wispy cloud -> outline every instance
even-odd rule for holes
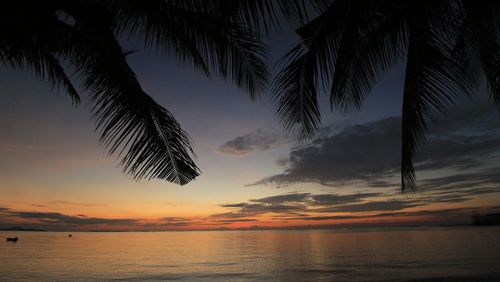
[[[333,216],[311,216],[305,215],[301,217],[289,217],[288,220],[296,220],[319,221],[333,220],[354,219],[365,219],[388,218],[393,218],[426,217],[429,219],[441,219],[435,223],[451,222],[455,219],[463,222],[467,222],[470,220],[470,216],[479,213],[494,213],[500,211],[500,206],[494,206],[492,207],[470,207],[446,209],[426,210],[395,212],[382,212],[368,215],[364,214]]]
[[[160,219],[160,223],[157,225],[164,226],[177,227],[186,226],[190,226],[192,225],[200,222],[200,220],[195,219],[191,218],[179,217],[167,217]]]
[[[61,200],[54,200],[56,201],[51,201],[45,202],[42,204],[49,205],[60,205],[79,206],[90,207],[95,206],[104,206],[104,204],[96,203],[75,202],[71,201]]]
[[[241,218],[237,219],[228,219],[214,220],[211,222],[220,223],[231,223],[248,222],[256,222],[259,220],[255,219],[248,218],[246,219]]]
[[[399,194],[390,196],[385,193],[364,192],[349,194],[330,194],[294,193],[284,194],[257,199],[251,199],[246,202],[224,204],[220,206],[230,210],[224,213],[213,214],[211,218],[221,220],[241,221],[251,218],[257,218],[264,215],[277,220],[338,220],[356,218],[366,218],[398,215],[403,216],[424,216],[422,212],[414,213],[414,208],[427,209],[435,204],[439,204],[463,202],[483,194],[500,195],[500,190],[489,188],[472,188],[453,191],[440,190],[434,191],[426,191],[407,197],[403,197]]]
[[[5,224],[9,223],[14,224],[18,222],[18,219],[28,220],[29,223],[34,224],[38,224],[44,227],[55,228],[55,229],[62,228],[85,227],[90,227],[99,225],[114,226],[132,225],[138,223],[137,219],[125,218],[110,218],[88,217],[79,215],[75,216],[62,214],[57,212],[43,212],[21,211],[17,211],[5,208],[0,210],[6,220]]]
[[[390,199],[392,200],[376,201],[371,201],[363,203],[355,204],[346,204],[336,205],[329,207],[316,209],[313,211],[320,212],[363,212],[386,211],[393,211],[402,210],[408,208],[420,206],[424,205],[425,203],[419,201],[411,200],[406,200]]]
[[[180,217],[169,217],[148,219],[128,218],[116,218],[94,217],[88,216],[84,214],[70,215],[57,212],[21,211],[7,208],[0,208],[0,228],[19,226],[27,227],[50,230],[92,230],[96,229],[141,230],[167,230],[188,228],[199,225],[203,219],[198,218]]]
[[[254,132],[240,136],[238,136],[231,140],[225,143],[218,148],[218,152],[229,155],[245,155],[255,151],[263,151],[271,149],[286,143],[290,140],[287,137],[280,134],[270,133],[259,129]]]
[[[309,212],[327,212],[327,209],[345,206],[363,201],[381,195],[378,193],[360,193],[344,195],[330,194],[322,194],[300,193],[292,193],[273,196],[257,199],[252,199],[247,202],[220,205],[223,207],[232,209],[232,211],[211,215],[215,218],[226,218],[231,219],[253,217],[269,213],[285,215],[296,215]]]

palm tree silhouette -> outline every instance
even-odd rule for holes
[[[276,78],[273,90],[277,116],[287,129],[291,130],[297,127],[302,138],[310,138],[320,125],[320,114],[317,96],[320,91],[330,91],[331,106],[343,111],[359,108],[381,74],[397,64],[406,61],[406,72],[403,91],[401,173],[402,190],[415,186],[415,174],[412,159],[416,150],[424,144],[428,123],[445,114],[449,108],[469,97],[471,92],[478,87],[478,74],[484,73],[492,100],[500,107],[500,42],[499,37],[500,2],[487,0],[378,0],[374,1],[334,0],[314,19],[296,30],[302,41],[282,59],[283,66]]]
[[[77,76],[82,79],[84,88],[88,94],[92,113],[97,122],[96,128],[100,133],[100,140],[112,154],[120,155],[124,172],[131,174],[135,179],[148,178],[158,178],[183,185],[198,176],[200,172],[193,159],[194,155],[189,138],[168,110],[158,104],[144,92],[132,69],[128,65],[126,58],[130,51],[123,50],[117,38],[126,35],[130,38],[142,40],[146,47],[150,47],[208,75],[214,73],[232,80],[241,88],[247,91],[252,98],[258,95],[267,84],[268,76],[265,47],[260,38],[260,29],[268,30],[277,25],[276,9],[285,12],[288,19],[300,22],[304,15],[301,1],[259,1],[187,0],[111,0],[107,1],[89,0],[19,0],[4,4],[0,13],[0,63],[13,68],[34,72],[40,78],[48,81],[54,88],[66,91],[77,105],[80,101],[79,94],[63,67],[64,63],[73,65]]]

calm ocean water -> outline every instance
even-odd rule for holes
[[[0,242],[0,281],[44,280],[57,281],[129,280],[240,281],[402,281],[406,280],[443,281],[500,281],[500,227],[459,227],[453,228],[417,228],[395,229],[279,231],[137,232],[109,233],[74,232],[72,238],[68,238],[68,232],[0,232],[0,239],[14,235],[20,237],[17,243]]]

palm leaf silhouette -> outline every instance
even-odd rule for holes
[[[449,109],[468,98],[477,84],[477,66],[481,65],[487,79],[492,98],[498,104],[499,99],[500,56],[498,24],[500,6],[497,1],[444,0],[426,1],[398,1],[394,0],[364,1],[334,0],[318,17],[296,30],[302,41],[284,59],[286,63],[275,79],[274,88],[277,116],[287,129],[299,128],[299,137],[312,137],[320,124],[320,113],[317,101],[318,93],[329,88],[331,105],[342,111],[359,109],[380,75],[398,63],[406,59],[406,72],[403,95],[402,126],[401,176],[402,190],[415,186],[416,179],[413,164],[413,155],[424,144],[428,123],[447,113]],[[301,76],[292,79],[292,69]]]
[[[48,1],[22,0],[5,4],[0,12],[0,62],[5,66],[33,72],[39,77],[51,83],[54,88],[67,92],[76,104],[81,100],[63,66],[69,63],[76,69],[76,77],[82,80],[89,100],[100,138],[110,153],[120,156],[124,172],[131,174],[135,179],[158,178],[183,185],[199,175],[200,171],[193,160],[194,155],[190,139],[167,109],[159,105],[142,90],[140,83],[126,61],[127,52],[123,50],[117,38],[126,36],[130,39],[143,40],[145,47],[154,48],[159,53],[201,71],[207,75],[215,74],[233,81],[253,98],[262,93],[268,82],[268,68],[266,62],[266,50],[259,33],[262,28],[267,31],[278,26],[275,14],[280,13],[290,20],[300,24],[305,18],[303,1],[267,1],[177,0],[125,1],[121,0],[99,1],[94,0]],[[316,1],[319,7],[322,1]]]

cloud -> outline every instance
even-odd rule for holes
[[[228,155],[245,155],[255,151],[262,151],[271,149],[288,142],[288,138],[282,135],[273,133],[269,133],[260,129],[256,131],[245,135],[239,136],[225,143],[218,148],[218,152]]]
[[[328,206],[349,203],[353,203],[358,202],[365,199],[384,195],[381,193],[358,193],[356,194],[339,195],[335,194],[319,194],[311,196],[313,200],[315,205],[324,206]]]
[[[253,199],[249,201],[253,202],[269,204],[280,204],[290,202],[300,202],[304,201],[310,197],[312,195],[309,193],[292,193],[288,194],[273,196],[257,199]]]
[[[47,208],[51,206],[57,206],[61,205],[70,206],[92,207],[97,206],[105,206],[104,204],[94,203],[75,202],[62,200],[53,200],[55,201],[50,201],[42,203],[36,203],[32,204],[32,206],[42,208]]]
[[[161,221],[163,223],[158,224],[158,226],[179,226],[177,227],[184,226],[189,226],[195,223],[197,223],[200,221],[194,221],[194,220],[190,218],[178,217],[164,217],[166,218],[162,218]]]
[[[14,223],[16,222],[16,218],[21,219],[26,219],[32,221],[33,223],[40,224],[47,227],[61,228],[63,227],[70,228],[79,226],[80,227],[86,227],[100,225],[115,226],[132,225],[139,222],[135,219],[125,218],[119,219],[109,218],[87,217],[80,215],[75,216],[67,215],[55,212],[38,212],[16,211],[4,208],[0,210],[1,212]]]
[[[289,220],[309,220],[313,221],[322,220],[340,220],[345,219],[360,218],[356,216],[304,216],[306,217],[301,217],[289,218]]]
[[[299,182],[312,182],[323,183],[358,180],[368,180],[372,178],[393,174],[399,162],[399,145],[401,121],[399,118],[389,118],[377,122],[361,125],[356,125],[345,129],[337,134],[318,138],[307,145],[293,148],[287,159],[288,166],[283,173],[263,179],[255,184],[274,184],[283,185]]]
[[[491,207],[475,207],[455,208],[449,209],[427,210],[412,211],[390,212],[384,212],[367,215],[352,215],[330,216],[314,216],[294,217],[286,218],[290,220],[308,220],[312,221],[331,220],[354,219],[386,218],[391,217],[440,217],[449,220],[452,218],[456,218],[462,221],[469,221],[469,217],[474,214],[481,214],[495,213],[500,211],[500,207],[496,206]]]
[[[430,216],[449,217],[453,217],[451,216],[465,218],[473,214],[482,213],[488,214],[487,213],[499,212],[500,208],[499,206],[494,206],[492,207],[471,207],[459,208],[445,209],[429,210],[425,210],[402,212],[380,213],[364,217],[398,217],[407,216],[405,217],[412,216]]]
[[[103,206],[103,204],[93,203],[88,203],[76,202],[61,200],[56,200],[54,201],[46,202],[43,204],[50,205],[62,205],[81,206],[88,206],[86,207],[95,206]]]
[[[417,208],[428,208],[435,204],[464,202],[480,195],[500,195],[499,187],[493,186],[486,186],[477,188],[438,189],[411,194],[407,197],[402,197],[400,193],[390,194],[378,192],[365,192],[346,194],[323,193],[325,194],[302,193],[296,192],[249,200],[245,202],[224,204],[220,206],[230,210],[226,212],[214,214],[209,217],[214,220],[243,221],[271,213],[273,220],[330,220],[366,217],[368,213],[378,213],[381,217],[383,213],[394,215],[398,213],[406,213],[408,209]],[[350,213],[350,215],[340,214],[337,213]]]
[[[246,222],[252,222],[259,221],[256,219],[225,219],[221,220],[215,220],[216,223],[229,223]]]
[[[391,199],[393,200],[379,201],[372,201],[364,203],[356,204],[343,205],[339,205],[331,207],[318,209],[313,211],[320,212],[362,212],[385,211],[391,211],[400,210],[413,207],[421,206],[424,204],[418,201],[404,200]]]
[[[342,195],[332,194],[322,194],[300,193],[293,193],[285,194],[256,199],[252,199],[247,202],[240,203],[224,204],[220,206],[234,210],[232,211],[212,215],[211,218],[221,218],[236,219],[256,216],[269,213],[278,214],[289,216],[292,215],[299,216],[308,212],[327,212],[338,211],[342,209],[356,209],[354,204],[365,201],[368,199],[383,195],[379,193],[359,193]],[[380,209],[385,210],[391,210],[396,206],[387,201],[387,207],[382,208],[382,204]]]
[[[201,218],[179,217],[167,217],[155,219],[116,218],[112,218],[90,217],[83,214],[72,215],[68,215],[56,212],[18,211],[6,208],[0,208],[0,215],[1,221],[0,228],[16,226],[21,226],[31,228],[51,230],[65,230],[76,229],[81,230],[100,229],[135,230],[145,229],[146,230],[159,230],[186,229],[183,227],[192,227],[201,224],[204,220]],[[221,224],[227,224],[222,221]]]
[[[179,217],[166,217],[162,218],[163,221],[170,222],[180,222],[189,220],[189,218]]]
[[[301,211],[305,211],[306,207],[299,205],[270,204],[256,203],[257,204],[247,203],[238,203],[240,204],[235,204],[221,205],[222,207],[235,208],[239,209],[235,212],[230,212],[212,215],[211,217],[221,218],[239,218],[246,217],[255,216],[267,213],[279,213],[292,214]]]
[[[500,174],[498,168],[487,168],[483,169],[477,170],[470,172],[465,172],[437,177],[433,178],[425,179],[419,182],[420,183],[419,187],[423,190],[430,190],[434,191],[439,190],[456,190],[460,188],[468,188],[481,186],[486,185],[494,185],[498,188],[500,188]]]
[[[387,180],[398,175],[400,168],[401,134],[401,117],[391,117],[368,123],[355,125],[326,134],[326,128],[320,136],[305,145],[294,147],[286,158],[281,158],[277,161],[285,168],[282,173],[261,179],[250,185],[269,184],[280,186],[303,182],[311,182],[327,185],[361,182],[368,186],[377,187],[390,187],[399,185]],[[489,106],[478,105],[450,117],[430,129],[425,146],[416,154],[415,167],[417,171],[444,169],[459,171],[463,171],[487,165],[500,156],[500,118],[495,109]]]
[[[276,165],[282,167],[286,167],[288,164],[288,158],[284,157],[279,157],[281,158],[278,158],[275,162]]]
[[[234,211],[211,215],[212,218],[227,218],[234,219],[255,216],[267,213],[276,213],[293,214],[306,209],[306,205],[310,198],[310,193],[289,193],[291,194],[286,194],[256,199],[252,199],[246,203],[240,203],[222,204],[221,207],[237,209]]]

